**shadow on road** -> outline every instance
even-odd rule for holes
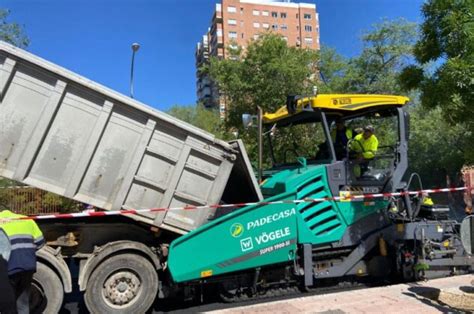
[[[413,285],[407,290],[410,292],[405,292],[402,294],[415,298],[421,302],[442,312],[470,312],[474,310],[474,295],[470,296],[465,293],[474,294],[474,287],[463,286],[459,288],[459,293],[444,291],[437,288]]]

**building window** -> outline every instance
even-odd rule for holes
[[[269,24],[267,23],[263,23],[262,26],[263,28],[268,29],[269,28]]]
[[[232,6],[228,6],[227,8],[227,12],[231,13],[235,13],[236,11],[236,7]]]
[[[309,37],[305,37],[304,40],[306,44],[312,44],[313,42],[313,38]]]
[[[220,37],[222,36],[222,30],[221,29],[217,29],[217,36]]]
[[[260,14],[259,10],[253,10],[252,14],[255,16],[259,16]]]
[[[305,13],[304,15],[304,19],[307,20],[311,20],[311,14]]]
[[[237,38],[237,32],[230,31],[229,34],[229,38]]]
[[[278,25],[277,24],[273,24],[272,27],[273,30],[278,30]]]
[[[281,26],[281,30],[287,30],[288,28],[286,24],[282,24]]]
[[[237,21],[233,19],[229,19],[228,21],[228,25],[237,25]]]
[[[269,11],[262,11],[262,16],[269,16]]]
[[[244,33],[241,33],[241,37],[243,40],[244,36]]]
[[[310,32],[312,31],[312,26],[310,25],[305,25],[305,31]]]
[[[280,15],[281,18],[286,18],[287,16],[288,15],[284,12],[281,12]]]
[[[278,13],[276,12],[271,12],[272,17],[276,18],[277,16],[278,18]]]
[[[253,25],[254,28],[259,28],[260,27],[260,23],[256,22],[254,22]]]

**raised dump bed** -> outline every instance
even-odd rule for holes
[[[262,198],[241,142],[227,143],[206,132],[87,79],[8,44],[0,42],[0,175],[48,191],[107,210],[176,207],[234,201],[233,186],[239,185],[239,201],[256,200]],[[132,218],[175,232],[184,233],[201,225],[213,217],[215,209],[199,210],[180,210],[137,215]],[[229,180],[232,171],[234,179]],[[222,199],[225,190],[226,199]]]

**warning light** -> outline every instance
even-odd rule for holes
[[[212,276],[213,272],[212,270],[205,270],[201,272],[201,276],[199,277],[203,278]]]

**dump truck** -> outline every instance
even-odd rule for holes
[[[471,222],[461,224],[449,217],[449,209],[424,202],[425,196],[408,193],[415,175],[406,181],[409,117],[405,108],[409,98],[389,95],[315,95],[311,97],[289,97],[285,106],[273,113],[259,114],[257,118],[259,144],[258,183],[243,144],[240,140],[225,142],[212,135],[6,43],[0,43],[0,175],[96,207],[93,218],[54,217],[38,220],[48,245],[38,252],[38,269],[34,277],[33,310],[51,313],[59,311],[66,295],[76,286],[84,293],[85,304],[91,313],[144,313],[158,300],[173,296],[196,297],[206,288],[215,289],[225,301],[236,301],[351,282],[378,280],[406,281],[472,272]],[[351,157],[349,144],[342,148],[334,143],[331,128],[338,120],[355,130],[370,121],[382,142],[374,158],[366,160]],[[268,169],[263,169],[263,137],[268,141]],[[297,144],[304,141],[311,143],[303,152]],[[131,211],[156,208],[173,210]],[[356,198],[369,192],[373,197]]]
[[[204,131],[156,110],[8,44],[1,42],[0,50],[0,175],[104,210],[182,207],[186,205],[200,205],[262,200],[262,196],[241,140],[227,143]],[[171,240],[196,228],[213,218],[216,208],[210,208],[197,211],[179,210],[127,215],[112,223],[98,218],[92,225],[89,221],[51,221],[40,225],[50,246],[40,252],[37,277],[40,290],[48,297],[48,312],[55,312],[60,308],[63,298],[59,291],[72,292],[72,278],[64,257],[76,256],[80,262],[79,286],[82,291],[92,284],[89,280],[97,267],[110,258],[117,258],[121,252],[134,258],[133,262],[152,273],[140,287],[149,291],[158,291],[157,270],[161,270],[166,260],[159,258]],[[143,293],[144,300],[133,298],[135,303],[148,308],[155,297],[155,293]],[[114,302],[128,304],[120,294]]]

